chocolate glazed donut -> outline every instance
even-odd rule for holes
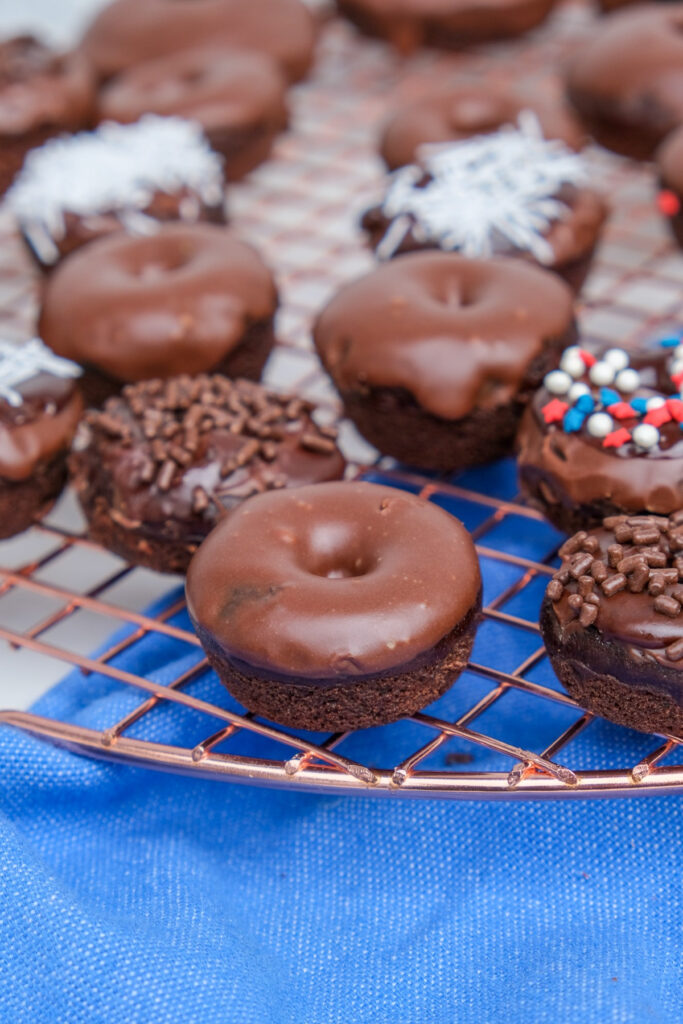
[[[310,12],[300,0],[213,0],[114,0],[94,18],[82,41],[81,48],[102,79],[108,79],[127,68],[158,57],[175,54],[199,46],[218,44],[263,51],[273,57],[292,82],[303,78],[313,61],[314,23]]]
[[[207,224],[172,224],[163,225],[153,236],[134,237],[121,233],[92,242],[58,266],[47,282],[40,322],[43,339],[55,352],[85,366],[83,389],[90,404],[100,404],[105,398],[120,391],[123,384],[151,378],[219,371],[230,377],[258,378],[274,341],[272,322],[278,298],[272,276],[255,251],[227,230]]]
[[[336,731],[385,723],[413,713],[442,694],[460,673],[469,656],[481,605],[481,580],[475,548],[463,525],[441,509],[407,493],[367,483],[329,483],[255,496],[224,519],[199,549],[190,566],[186,589],[190,615],[212,666],[235,698],[254,712],[294,727]]]
[[[456,141],[476,135],[493,133],[506,125],[514,126],[521,112],[528,109],[536,115],[545,138],[560,140],[574,150],[580,150],[586,140],[579,122],[559,98],[527,94],[514,86],[481,81],[458,86],[430,93],[397,109],[384,126],[380,142],[380,154],[390,170],[416,162],[420,146]]]
[[[567,82],[568,97],[597,142],[616,152],[639,159],[650,159],[656,148],[669,132],[683,122],[683,3],[659,4],[652,3],[613,13],[601,23],[590,40],[581,44],[569,67]]]
[[[517,423],[533,391],[556,362],[566,339],[575,337],[571,290],[555,275],[517,260],[471,260],[454,254],[420,253],[395,259],[341,289],[318,317],[313,336],[321,359],[343,398],[345,411],[365,437],[381,451],[411,465],[448,472],[497,458],[510,452]]]
[[[383,0],[336,0],[340,12],[367,34],[387,39],[401,52],[409,54],[422,45],[427,45],[445,48],[457,48],[493,39],[517,36],[537,26],[547,17],[554,5],[555,0],[450,0]]]
[[[99,109],[100,119],[129,123],[149,112],[164,116],[180,116],[200,122],[213,149],[224,156],[226,177],[236,181],[268,157],[275,136],[287,126],[288,115],[285,99],[286,81],[276,61],[263,52],[230,49],[213,45],[195,49],[144,63],[123,73],[101,91]]]

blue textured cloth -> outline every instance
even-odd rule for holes
[[[613,801],[485,804],[316,796],[195,780],[91,761],[3,727],[0,733],[0,1021],[13,1023],[208,1022],[223,1024],[601,1024],[651,1021],[672,1024],[683,1019],[681,937],[680,800],[672,797]],[[38,702],[39,713],[100,728],[111,725],[140,701],[140,694],[102,677],[74,674]],[[517,693],[508,693],[476,726],[538,750],[573,718],[570,711]],[[633,763],[654,741],[596,722],[562,756],[576,768]],[[418,725],[399,723],[354,736],[341,752],[386,767],[432,735]],[[192,664],[199,654],[181,642],[153,637],[137,644],[115,662],[164,683]],[[216,728],[216,722],[177,707],[160,706],[130,731],[132,735],[191,746]],[[487,622],[478,636],[475,660],[514,668],[538,643],[537,636]],[[486,544],[539,558],[558,540],[550,529],[514,516],[486,537]],[[455,739],[432,756],[425,767],[440,768],[471,753],[475,770],[510,768],[509,761]],[[454,716],[484,689],[482,679],[465,675],[435,707],[439,715]],[[521,571],[484,559],[487,600],[506,589]],[[281,758],[282,748],[244,734],[231,741],[230,750]],[[188,691],[229,706],[230,699],[212,674],[205,674]],[[539,592],[532,587],[505,607],[532,618]],[[449,506],[473,527],[486,516],[485,508],[450,502]],[[552,686],[552,674],[544,661],[531,676]],[[509,478],[494,479],[504,495]]]

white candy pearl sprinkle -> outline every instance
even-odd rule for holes
[[[588,386],[582,383],[577,382],[572,384],[568,394],[569,401],[573,404],[583,395],[590,394],[590,390]]]
[[[598,361],[590,368],[589,377],[592,383],[598,386],[607,386],[613,383],[615,376],[615,372],[614,368],[604,361]]]
[[[633,442],[639,447],[645,449],[650,449],[657,445],[660,437],[658,429],[650,424],[642,423],[635,427],[632,433]]]
[[[626,368],[619,371],[616,377],[615,384],[616,388],[621,392],[628,393],[634,392],[640,385],[640,377],[638,372],[631,368]]]
[[[613,431],[613,418],[608,414],[603,412],[599,412],[591,415],[588,419],[586,424],[589,434],[596,438],[603,438]]]
[[[602,359],[617,371],[625,369],[629,364],[629,356],[624,350],[617,348],[607,350]]]
[[[674,358],[678,360],[683,360],[683,344],[679,344],[673,351]]]
[[[560,364],[560,368],[574,378],[579,378],[583,376],[586,370],[585,364],[580,354],[580,350],[578,346],[572,346],[564,351]]]
[[[572,384],[572,380],[568,373],[558,370],[554,370],[547,374],[543,381],[546,388],[551,394],[558,395],[563,395],[568,392]]]
[[[671,367],[670,374],[672,377],[677,375],[683,372],[683,359],[677,359],[673,363]]]
[[[657,396],[651,398],[647,400],[646,408],[648,412],[655,409],[662,407],[666,404],[666,400],[662,396]]]

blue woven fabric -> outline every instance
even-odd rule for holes
[[[189,779],[87,760],[3,727],[0,737],[0,1021],[87,1024],[209,1021],[224,1024],[563,1024],[674,1022],[682,1019],[680,804],[678,798],[546,803],[457,803],[316,796]],[[138,704],[141,695],[102,677],[74,674],[38,702],[38,712],[101,729]],[[509,692],[476,726],[538,750],[573,718],[568,709]],[[562,756],[576,768],[632,764],[654,741],[596,722]],[[119,656],[115,663],[165,683],[194,662],[199,654],[181,642],[152,637]],[[354,736],[341,752],[385,767],[431,736],[422,726],[400,723]],[[191,746],[216,728],[216,721],[176,707],[161,706],[131,730],[131,734]],[[487,623],[478,637],[475,660],[514,668],[539,642],[530,633]],[[514,516],[486,537],[486,544],[542,558],[558,539],[550,529]],[[472,754],[474,770],[510,768],[510,762],[454,739],[425,763],[435,769]],[[484,680],[466,674],[434,710],[453,717],[483,690]],[[503,591],[521,570],[484,559],[487,599]],[[283,749],[244,733],[229,748],[257,756],[282,756]],[[205,674],[188,691],[231,707],[230,699],[212,674]],[[533,618],[534,586],[505,607]],[[472,526],[487,514],[483,507],[446,503]],[[505,495],[510,477],[475,478]],[[552,686],[550,669],[543,661],[531,676]]]

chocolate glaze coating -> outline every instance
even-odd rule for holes
[[[552,262],[543,266],[560,274],[575,291],[579,291],[590,267],[590,262],[604,222],[607,216],[607,208],[601,196],[593,190],[566,185],[561,192],[561,198],[566,204],[566,212],[561,219],[553,221],[548,231],[543,236],[553,251]],[[376,249],[390,228],[392,220],[385,215],[380,205],[367,211],[362,219],[362,225],[368,233],[371,246]],[[439,248],[436,242],[420,240],[413,231],[409,229],[394,255]],[[512,256],[536,263],[533,254],[526,250],[516,248],[501,235],[496,241],[495,253],[499,256]]]
[[[247,380],[233,382],[219,376],[200,375],[144,382],[126,387],[121,395],[108,400],[102,412],[89,411],[70,462],[74,485],[90,523],[92,536],[130,560],[164,570],[184,571],[193,552],[225,510],[262,491],[338,479],[344,474],[345,462],[335,443],[336,429],[317,426],[311,417],[315,407],[301,400],[275,394]]]
[[[149,61],[124,71],[100,92],[99,118],[127,123],[137,121],[146,111],[165,116],[177,115],[199,121],[213,148],[225,155],[227,176],[234,181],[254,166],[263,151],[267,151],[276,133],[286,128],[288,115],[285,101],[286,81],[277,63],[264,52],[231,49],[227,47],[208,46]]]
[[[541,613],[541,628],[554,668],[571,693],[588,708],[613,720],[646,731],[680,731],[683,726],[683,675],[680,668],[683,655],[683,588],[679,581],[683,573],[683,513],[679,512],[669,518],[612,516],[590,533],[583,532],[570,539],[561,550],[563,562],[548,587]]]
[[[518,468],[521,487],[531,502],[540,509],[558,528],[567,531],[595,526],[606,515],[617,513],[652,513],[667,515],[683,507],[683,434],[679,423],[674,420],[659,427],[660,443],[651,450],[640,449],[632,442],[616,447],[604,447],[601,439],[590,436],[585,426],[577,432],[566,432],[560,423],[545,423],[542,408],[554,397],[542,386],[527,407],[518,435]],[[656,393],[640,387],[632,397],[653,398]],[[615,426],[629,429],[637,420],[620,420]]]
[[[385,38],[403,53],[410,53],[423,44],[446,48],[457,48],[482,41],[519,35],[533,28],[545,19],[554,5],[555,0],[426,0],[336,0],[339,10],[367,34]]]
[[[580,150],[585,140],[583,130],[569,108],[558,98],[530,94],[515,86],[490,83],[485,80],[479,83],[467,83],[444,90],[431,92],[398,108],[384,126],[380,142],[380,154],[390,170],[416,162],[418,148],[424,145],[442,143],[464,139],[474,135],[494,132],[507,125],[515,125],[522,110],[530,110],[537,116],[545,138],[559,139],[573,149]]]
[[[77,382],[71,378],[59,378],[48,373],[42,372],[18,385],[16,389],[22,396],[22,404],[14,407],[0,397],[0,478],[14,482],[28,480],[40,465],[67,451],[73,438],[82,412],[83,404]]]
[[[94,104],[94,83],[87,64],[78,54],[58,55],[32,36],[20,36],[0,43],[0,138],[3,142],[42,129],[75,131],[87,124],[93,114]]]
[[[313,60],[314,26],[310,11],[297,0],[202,0],[115,0],[97,15],[86,32],[80,47],[103,79],[142,62],[200,46],[217,44],[264,51],[280,64],[290,80],[298,80],[306,74]]]
[[[244,504],[220,523],[194,557],[187,578],[188,608],[202,640],[207,635],[226,657],[257,672],[322,687],[406,666],[432,649],[479,606],[481,583],[476,551],[463,525],[442,510],[407,493],[367,483],[334,483],[262,495]]]
[[[381,387],[406,389],[427,412],[446,420],[456,421],[476,409],[492,410],[514,399],[526,384],[529,367],[549,342],[568,336],[573,330],[572,294],[556,276],[517,260],[471,260],[457,255],[431,252],[409,255],[388,263],[341,289],[318,317],[314,331],[315,344],[325,366],[341,392]]]
[[[656,147],[668,133],[683,121],[683,3],[648,4],[617,12],[604,20],[589,41],[582,43],[569,67],[567,82],[568,96],[596,140],[614,151],[639,158],[650,159]]]
[[[125,382],[211,370],[239,345],[249,327],[272,319],[278,301],[272,275],[255,251],[224,229],[206,224],[173,224],[164,224],[154,236],[134,237],[118,233],[91,243],[58,266],[47,282],[40,320],[41,336],[56,353],[97,370],[116,381]]]

